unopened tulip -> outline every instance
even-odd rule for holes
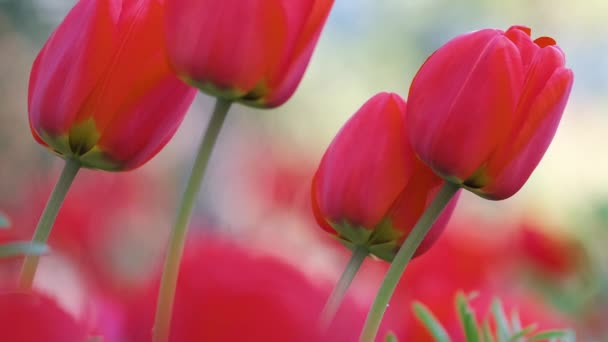
[[[333,4],[332,0],[166,0],[166,33],[170,61],[178,75],[187,82],[214,96],[258,107],[277,107],[291,97],[304,74],[326,19]]]
[[[364,104],[341,129],[328,148],[313,179],[312,190],[312,204],[315,217],[322,228],[338,237],[340,241],[353,248],[363,246],[372,254],[386,260],[391,260],[444,181],[434,174],[432,170],[416,159],[408,142],[405,123],[406,103],[396,94],[380,93]],[[437,221],[415,253],[419,255],[429,248],[441,233],[456,203],[454,198]]]
[[[166,53],[162,38],[163,8],[159,0],[80,0],[50,37],[40,52],[33,65],[30,78],[28,103],[30,124],[35,140],[65,158],[77,159],[84,167],[108,170],[126,170],[139,167],[155,155],[169,140],[177,129],[194,97],[195,90],[187,86],[173,75],[166,60]]]
[[[447,180],[458,184],[485,198],[496,200],[508,198],[517,192],[527,180],[542,158],[555,133],[568,99],[573,81],[573,72],[565,66],[565,55],[552,38],[542,37],[535,40],[530,39],[531,29],[515,25],[506,31],[487,29],[458,36],[447,43],[430,56],[415,76],[409,92],[407,125],[410,138],[415,153],[438,174]]]

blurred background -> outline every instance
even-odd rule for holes
[[[414,74],[427,56],[449,39],[461,33],[489,27],[505,29],[516,24],[531,26],[533,37],[551,35],[567,55],[567,65],[574,70],[575,84],[562,123],[546,156],[521,192],[503,202],[490,202],[465,192],[446,233],[432,250],[414,262],[404,278],[403,293],[392,302],[407,308],[412,299],[426,302],[449,325],[452,299],[456,290],[479,291],[482,297],[499,296],[524,316],[530,305],[530,322],[548,322],[549,327],[573,327],[581,341],[608,341],[608,198],[608,159],[606,149],[608,126],[608,30],[606,1],[524,0],[501,1],[397,0],[337,0],[305,78],[293,98],[277,110],[255,110],[237,105],[231,111],[212,158],[191,225],[192,234],[213,234],[261,255],[271,255],[300,270],[314,285],[332,286],[348,258],[348,252],[317,228],[309,206],[310,180],[327,145],[345,121],[370,97],[381,90],[395,92],[405,97]],[[184,187],[198,142],[207,122],[214,99],[199,94],[176,136],[154,160],[134,172],[115,174],[84,170],[78,177],[57,222],[50,245],[59,252],[44,258],[37,286],[56,297],[76,316],[89,311],[89,291],[123,294],[147,282],[157,272],[177,204]],[[35,143],[29,131],[27,116],[27,90],[30,67],[40,47],[73,4],[73,0],[0,0],[0,211],[8,215],[17,236],[29,237],[64,163]],[[365,310],[386,267],[384,262],[369,259],[351,292],[353,301]],[[393,313],[405,315],[401,322],[405,331],[409,308]],[[8,279],[10,265],[0,275]]]

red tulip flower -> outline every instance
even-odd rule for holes
[[[77,321],[56,304],[53,300],[36,293],[2,293],[0,296],[0,328],[2,341],[29,342],[43,341],[48,342],[82,342],[87,340],[86,327]]]
[[[304,74],[325,21],[333,4],[332,0],[167,0],[166,31],[170,60],[178,75],[187,82],[214,96],[258,107],[277,107],[290,98]]]
[[[409,144],[405,124],[406,103],[396,94],[380,93],[364,104],[341,129],[327,150],[314,177],[312,187],[312,205],[315,216],[321,227],[337,237],[349,247],[366,246],[371,254],[390,261],[444,181],[416,158]],[[417,251],[417,256],[428,249],[440,234],[451,214],[456,203],[454,198],[441,215]]]
[[[126,170],[139,167],[154,156],[166,144],[176,131],[195,95],[195,91],[176,78],[169,68],[162,39],[162,27],[163,9],[159,0],[138,0],[120,1],[98,0],[80,0],[47,41],[33,64],[30,79],[28,99],[30,126],[37,141],[63,157],[76,159],[85,167],[109,170]]]
[[[506,31],[487,29],[462,35],[451,40],[431,55],[416,75],[410,88],[408,106],[408,130],[413,148],[417,155],[438,174],[488,199],[498,200],[510,197],[522,187],[542,158],[554,135],[568,99],[573,81],[573,72],[565,67],[565,56],[552,38],[542,37],[532,41],[530,28],[515,26]]]

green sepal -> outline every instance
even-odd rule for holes
[[[351,225],[348,221],[344,221],[340,224],[330,223],[332,227],[338,234],[338,238],[345,241],[350,244],[355,245],[367,245],[373,231],[360,227]]]
[[[233,87],[219,87],[211,82],[204,82],[197,81],[185,75],[180,75],[180,78],[186,83],[198,89],[202,92],[211,96],[234,102],[238,102],[251,107],[260,108],[267,108],[268,106],[265,101],[265,97],[269,91],[265,81],[260,82],[252,89],[248,91],[244,91]]]
[[[390,262],[393,260],[401,244],[397,241],[393,241],[380,244],[371,245],[367,247],[371,254],[383,260]]]
[[[55,154],[64,159],[73,159],[78,161],[82,167],[107,171],[119,171],[124,170],[124,165],[111,159],[106,152],[102,151],[97,145],[92,146],[85,153],[80,153],[73,151],[70,141],[70,137],[68,134],[58,135],[52,135],[42,131],[40,137],[49,147]]]
[[[328,222],[337,233],[338,240],[351,250],[358,246],[363,246],[374,256],[386,261],[391,262],[394,258],[399,248],[403,233],[393,228],[389,219],[384,219],[381,223],[377,225],[372,229],[368,229],[364,227],[353,225],[346,221],[339,223]]]
[[[102,170],[107,171],[121,171],[125,169],[124,165],[120,163],[113,161],[108,157],[107,153],[103,152],[98,146],[95,146],[85,154],[81,156],[77,159],[83,167]]]

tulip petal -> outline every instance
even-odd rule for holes
[[[43,129],[51,135],[66,134],[69,127],[82,105],[89,96],[109,63],[116,34],[116,23],[120,15],[120,10],[114,1],[102,0],[82,0],[72,9],[62,23],[48,40],[33,64],[30,78],[28,98],[28,110],[33,129],[40,133]]]
[[[311,205],[313,213],[315,220],[320,227],[327,232],[331,234],[335,234],[337,232],[325,218],[323,214],[319,205],[319,194],[318,190],[319,190],[317,183],[317,179],[322,176],[319,176],[317,171],[314,176],[312,181],[311,188],[311,201],[312,199]]]
[[[417,160],[410,182],[409,182],[393,205],[388,216],[394,230],[399,231],[402,235],[401,243],[407,237],[423,213],[435,197],[445,181],[433,173],[423,164]],[[414,256],[419,256],[431,247],[436,240],[441,234],[451,215],[457,201],[457,194],[450,202],[431,229],[424,239]]]
[[[120,120],[123,115],[122,111],[136,103],[152,89],[159,82],[171,73],[163,49],[160,49],[157,39],[141,39],[147,36],[162,37],[162,8],[158,0],[132,0],[123,2],[123,6],[119,22],[117,24],[120,34],[105,72],[88,100],[84,103],[76,121],[79,122],[93,116],[99,134],[103,136],[107,126],[114,120]],[[175,78],[175,83],[180,82]]]
[[[412,172],[413,158],[408,161],[408,156],[413,156],[408,150],[402,113],[405,109],[405,104],[398,95],[383,93],[375,96],[363,105],[343,127],[334,139],[325,154],[315,177],[317,200],[322,214],[329,220],[338,224],[347,219],[350,224],[372,229],[382,220],[407,183]]]
[[[559,68],[551,76],[543,89],[537,96],[527,112],[529,119],[524,125],[518,128],[517,135],[504,154],[516,156],[505,165],[495,167],[501,172],[494,177],[489,185],[481,189],[479,194],[490,199],[505,199],[516,193],[523,185],[537,166],[553,138],[566,105],[573,82],[573,74],[570,69]]]
[[[523,66],[524,74],[525,74],[531,65],[534,58],[537,53],[541,48],[531,40],[529,30],[524,31],[515,27],[513,27],[505,32],[505,36],[511,40],[518,48],[520,53]]]
[[[563,68],[565,61],[564,55],[558,48],[552,47],[538,49],[529,68],[520,100],[514,115],[514,122],[508,137],[492,154],[483,170],[490,183],[496,182],[496,175],[503,172],[507,164],[529,145],[529,141],[534,134],[538,134],[536,128],[542,125],[547,114],[541,110],[531,111],[532,106],[538,106],[539,97],[543,98],[551,95],[542,95],[543,92],[551,91],[551,87],[547,88],[549,80],[555,76],[555,71]],[[550,111],[549,102],[542,109]],[[541,153],[534,166],[540,161]],[[544,145],[547,149],[550,139]],[[565,105],[568,94],[563,100]],[[487,186],[494,187],[499,185],[492,186],[488,182]],[[514,179],[522,179],[519,175]],[[516,188],[519,189],[524,183]],[[554,132],[549,135],[553,137]],[[555,124],[559,123],[559,118]],[[528,178],[529,173],[524,180]]]
[[[409,92],[408,111],[408,130],[413,147],[421,159],[441,175],[453,177],[462,182],[471,177],[508,133],[515,107],[523,79],[522,63],[516,46],[498,30],[483,30],[455,38],[436,51],[424,64],[414,79]]]
[[[117,112],[116,118],[106,128],[106,132],[98,142],[100,149],[106,153],[109,159],[121,165],[121,170],[133,169],[142,165],[159,152],[172,137],[184,118],[183,114],[191,104],[196,94],[196,90],[179,81],[172,75],[167,74],[162,82],[155,81],[155,87],[149,90],[137,100],[134,106],[125,108],[126,115],[121,116],[122,112]]]
[[[307,3],[303,1],[283,0],[283,4],[286,8],[288,27],[288,31],[299,31],[297,32],[290,32],[289,37],[294,37],[289,43],[282,57],[281,66],[269,78],[269,97],[265,100],[265,104],[271,107],[275,107],[284,103],[293,93],[299,84],[308,65],[317,42],[325,22],[333,5],[334,0],[312,0]],[[294,6],[297,4],[305,4],[309,7],[305,10],[301,9],[304,5]],[[302,17],[301,13],[306,13],[307,17]]]
[[[286,42],[286,25],[285,14],[282,9],[281,0],[255,0],[251,1],[231,0],[173,0],[166,3],[166,30],[169,55],[177,73],[197,84],[212,83],[216,87],[228,90],[235,88],[244,95],[254,90],[270,69],[276,67]]]

